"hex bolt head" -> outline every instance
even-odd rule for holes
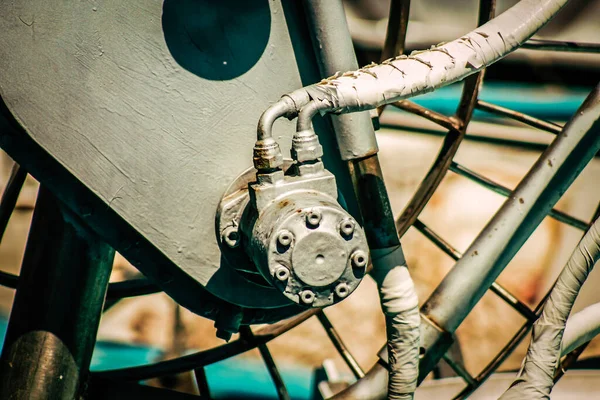
[[[368,257],[367,257],[366,253],[360,250],[357,250],[352,254],[351,259],[353,267],[358,268],[362,268],[366,266],[368,261]]]
[[[239,231],[238,233],[238,228],[234,226],[229,226],[223,230],[222,233],[222,239],[223,241],[227,246],[231,248],[235,248],[239,246],[240,238]]]
[[[281,230],[279,233],[277,238],[278,244],[284,247],[288,247],[291,243],[293,239],[293,235],[290,231],[286,230]]]
[[[342,221],[340,225],[340,232],[342,236],[346,237],[350,237],[354,232],[355,227],[355,223],[352,219],[348,218]]]
[[[340,298],[344,298],[348,296],[350,292],[349,286],[345,283],[341,282],[343,283],[338,284],[335,289],[335,294]]]
[[[280,281],[285,281],[289,278],[290,274],[290,273],[289,269],[284,266],[280,266],[275,270],[274,274],[275,278]]]
[[[310,290],[305,290],[300,293],[300,300],[305,304],[311,304],[314,302],[315,298],[315,294]]]
[[[306,216],[306,222],[309,226],[314,228],[318,227],[321,221],[322,217],[320,212],[316,210],[311,210],[313,211],[308,212]]]

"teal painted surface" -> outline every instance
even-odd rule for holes
[[[266,367],[261,360],[254,360],[238,356],[207,366],[206,372],[212,398],[217,399],[277,399],[277,392]],[[91,364],[91,370],[96,371],[142,365],[154,362],[159,358],[162,352],[158,348],[103,341],[98,341],[94,351]],[[279,368],[280,372],[292,399],[297,400],[311,400],[312,380],[312,370],[306,367],[296,367],[284,366]],[[0,318],[0,342],[3,346],[8,321],[4,318]]]
[[[565,120],[570,118],[581,104],[592,88],[562,88],[492,82],[486,82],[483,86],[479,99],[537,117],[560,120]],[[454,114],[461,95],[462,85],[451,85],[413,99],[415,103],[447,115]],[[486,115],[487,113],[476,111],[480,115]]]

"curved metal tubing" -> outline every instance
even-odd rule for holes
[[[174,359],[146,365],[134,367],[102,371],[93,373],[93,375],[104,378],[113,379],[130,380],[143,380],[164,375],[174,374],[188,371],[217,362],[242,353],[255,348],[277,337],[300,324],[317,313],[320,309],[311,309],[293,318],[276,323],[262,328],[255,332],[252,338],[241,338],[217,347]]]
[[[466,134],[466,128],[471,120],[485,72],[484,69],[466,78],[456,116],[458,129],[453,125],[445,137],[442,147],[433,164],[420,184],[416,192],[397,220],[396,225],[399,236],[402,237],[420,214],[445,176],[456,153]],[[495,16],[495,0],[481,0],[479,8],[479,26],[484,24]]]

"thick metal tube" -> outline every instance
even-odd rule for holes
[[[446,348],[441,346],[443,333],[453,333],[542,220],[581,171],[600,149],[600,85],[591,93],[573,118],[539,159],[500,209],[471,245],[465,254],[448,274],[421,308],[421,312],[436,325],[442,329],[422,328],[422,346],[427,350],[421,362],[421,380],[441,358]]]
[[[351,37],[348,28],[342,0],[309,0],[304,2],[309,28],[316,57],[318,61],[322,78],[331,76],[341,71],[356,70],[358,66]],[[342,160],[351,160],[369,156],[377,153],[378,149],[374,131],[369,113],[364,111],[359,113],[331,116]]]
[[[70,399],[79,398],[87,376],[115,251],[103,242],[84,225],[80,219],[55,198],[52,194],[42,187],[39,192],[15,298],[0,361],[0,399]]]
[[[383,178],[380,164],[377,155],[374,155],[360,160],[350,161],[348,164],[355,191],[364,223],[364,228],[368,243],[371,250],[378,249],[384,249],[399,246],[400,242],[396,231],[393,213]]]

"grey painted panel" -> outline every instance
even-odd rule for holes
[[[18,0],[0,6],[0,94],[11,112],[32,138],[80,181],[188,275],[222,298],[251,307],[273,307],[288,304],[284,298],[270,295],[273,291],[255,286],[253,296],[241,298],[237,278],[220,267],[220,256],[214,233],[214,216],[220,196],[234,178],[252,164],[251,153],[258,119],[262,111],[282,94],[302,86],[298,64],[302,64],[304,79],[316,78],[315,69],[305,67],[312,58],[309,39],[294,48],[290,36],[303,36],[299,16],[288,10],[296,5],[286,4],[287,14],[278,1],[164,2],[143,0],[82,2]],[[293,125],[287,122],[277,122],[275,134],[280,137],[283,150],[288,152]],[[336,154],[330,134],[322,143],[330,149],[329,166],[340,171],[343,164],[332,165]],[[286,22],[291,14],[296,21]]]

